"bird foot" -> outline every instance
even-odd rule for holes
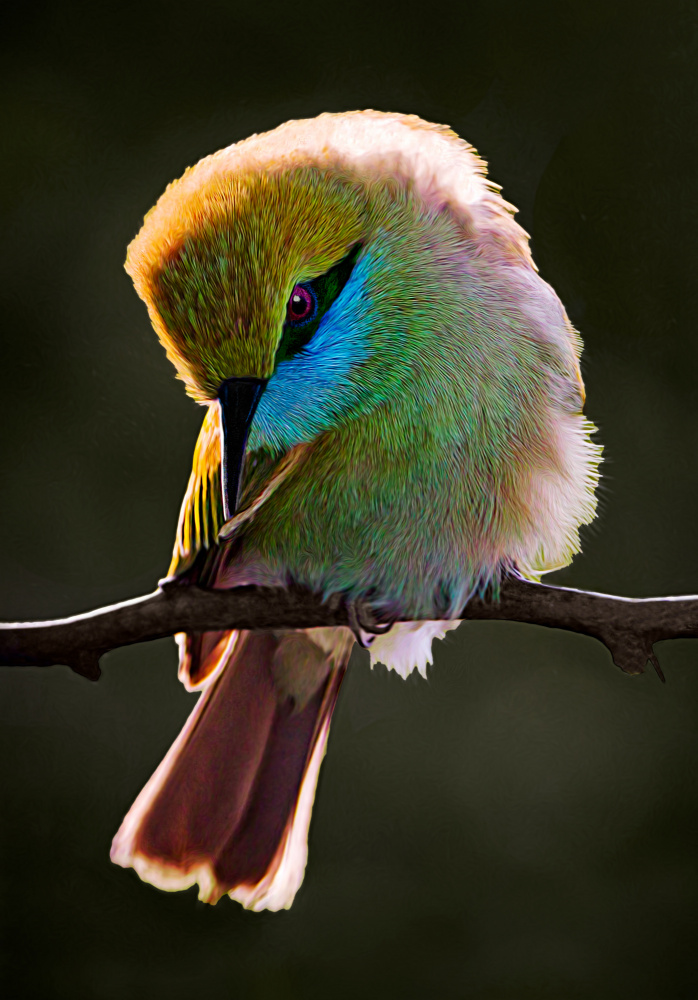
[[[385,634],[391,630],[396,621],[385,622],[378,619],[370,602],[363,598],[355,598],[347,601],[346,605],[350,628],[360,646],[365,649],[369,648],[377,636]]]

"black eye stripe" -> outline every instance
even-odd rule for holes
[[[311,340],[325,314],[340,294],[349,279],[361,249],[361,244],[357,244],[344,258],[322,275],[308,282],[295,286],[294,291],[306,292],[314,297],[316,305],[314,313],[305,319],[294,319],[290,299],[287,305],[287,317],[277,355],[277,363],[294,356]]]

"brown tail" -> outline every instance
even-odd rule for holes
[[[307,835],[317,779],[330,725],[351,645],[340,629],[328,654],[326,634],[321,646],[312,641],[308,633],[294,633],[281,638],[269,633],[242,633],[228,646],[228,662],[214,672],[179,737],[124,819],[112,845],[112,860],[125,867],[132,865],[143,879],[165,889],[181,889],[198,882],[201,899],[214,903],[226,892],[251,909],[288,907],[301,883],[307,858]],[[307,658],[308,671],[296,655],[304,645],[315,652]],[[293,664],[283,661],[292,652]],[[293,684],[299,692],[294,701]]]

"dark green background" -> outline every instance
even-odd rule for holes
[[[122,267],[126,245],[165,184],[204,154],[292,117],[365,106],[411,112],[451,125],[480,149],[532,237],[535,258],[584,334],[588,409],[606,448],[600,517],[561,582],[630,595],[689,593],[698,589],[696,332],[698,71],[695,4],[592,2],[386,3],[348,4],[104,2],[95,5],[60,2],[5,5],[0,26],[2,433],[0,511],[0,618],[41,618],[75,612],[146,592],[165,571],[201,413],[178,385]],[[439,649],[428,680],[401,681],[356,659],[338,709],[315,812],[307,877],[291,912],[257,915],[227,901],[208,909],[192,893],[160,893],[108,861],[109,844],[123,814],[177,733],[193,702],[177,681],[172,641],[116,651],[105,659],[103,681],[93,686],[64,670],[0,670],[0,993],[9,998],[349,998],[691,998],[698,996],[695,954],[698,896],[698,642],[674,642],[658,648],[668,680],[623,677],[593,640],[514,624],[470,624]]]

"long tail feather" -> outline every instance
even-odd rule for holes
[[[112,861],[135,869],[143,879],[165,889],[179,889],[198,883],[202,900],[215,903],[225,892],[252,909],[289,907],[302,880],[307,858],[307,834],[320,764],[325,751],[330,721],[345,671],[349,647],[343,648],[310,698],[299,708],[289,697],[281,697],[272,667],[281,640],[268,633],[241,633],[230,649],[229,661],[213,674],[181,734],[126,816],[113,842]]]

